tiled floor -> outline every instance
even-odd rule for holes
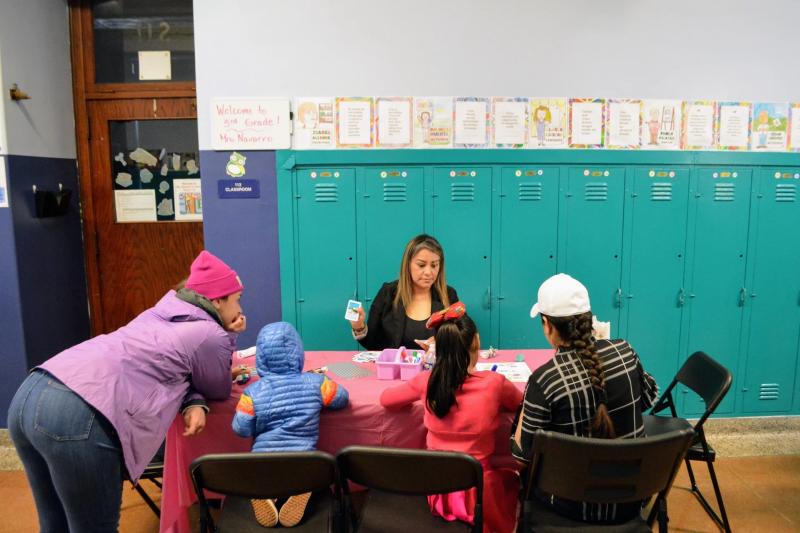
[[[720,480],[733,531],[746,533],[761,532],[769,533],[800,532],[800,455],[722,458],[717,461],[717,473]],[[0,499],[3,503],[3,519],[0,523],[0,532],[23,533],[38,531],[33,499],[22,471],[2,471],[0,475]],[[689,484],[685,468],[682,468],[669,499],[670,530],[678,532],[714,532],[718,530],[688,490]],[[158,531],[158,520],[129,486],[124,490],[121,533],[154,533]],[[707,473],[700,463],[696,469],[701,490],[713,499],[713,494]]]

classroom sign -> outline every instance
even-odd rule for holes
[[[211,103],[211,145],[214,150],[268,150],[289,148],[291,144],[291,130],[290,99],[261,99],[213,99]]]

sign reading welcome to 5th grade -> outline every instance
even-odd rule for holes
[[[257,150],[290,148],[291,142],[290,100],[286,99],[225,99],[212,99],[211,108],[211,145],[214,150]]]

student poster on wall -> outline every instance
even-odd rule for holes
[[[376,146],[387,148],[404,148],[412,146],[412,113],[413,101],[411,97],[378,97],[376,103],[376,127],[377,133]]]
[[[490,114],[489,98],[467,97],[457,97],[454,104],[454,145],[458,148],[487,148],[488,138]]]
[[[0,208],[5,208],[9,207],[8,190],[6,175],[5,158],[0,156]]]
[[[758,151],[784,151],[787,147],[789,122],[789,103],[753,103],[751,122],[752,126],[751,139],[751,150]]]
[[[568,141],[568,107],[566,98],[535,98],[529,98],[530,136],[528,143],[528,148],[566,148]]]
[[[795,151],[800,151],[800,103],[795,103],[790,105],[790,118],[789,141],[788,145],[790,150]]]
[[[202,221],[203,217],[203,213],[201,189],[201,179],[173,179],[173,195],[175,207],[175,221]]]
[[[334,138],[335,121],[334,114],[334,97],[299,97],[295,99],[294,128],[293,134],[294,138],[294,149],[331,149],[335,147]]]
[[[745,102],[722,102],[718,105],[716,125],[716,137],[717,139],[716,148],[722,150],[744,150],[748,148],[750,136],[750,104]]]
[[[449,97],[416,97],[414,101],[414,146],[420,148],[451,148],[453,141],[453,100]]]
[[[528,137],[528,99],[523,97],[510,98],[502,97],[494,97],[492,101],[492,107],[493,125],[492,129],[494,146],[498,148],[524,148]]]
[[[373,144],[374,112],[372,97],[336,97],[336,116],[337,148],[370,148]]]
[[[683,108],[682,141],[681,145],[684,150],[709,150],[714,148],[714,127],[716,112],[716,102],[708,100],[684,101]]]
[[[610,99],[607,101],[606,122],[606,148],[615,149],[638,149],[640,140],[639,130],[640,110],[641,103],[640,100],[627,99]]]
[[[682,102],[678,100],[642,100],[641,125],[641,145],[643,149],[680,149],[681,136],[680,132],[682,123],[681,112]]]
[[[600,98],[575,98],[570,100],[570,136],[569,145],[573,148],[602,148],[604,139],[604,123],[605,101]]]

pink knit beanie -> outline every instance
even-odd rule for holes
[[[243,290],[243,286],[236,272],[221,260],[204,249],[191,264],[190,274],[184,286],[209,299],[221,298]]]

